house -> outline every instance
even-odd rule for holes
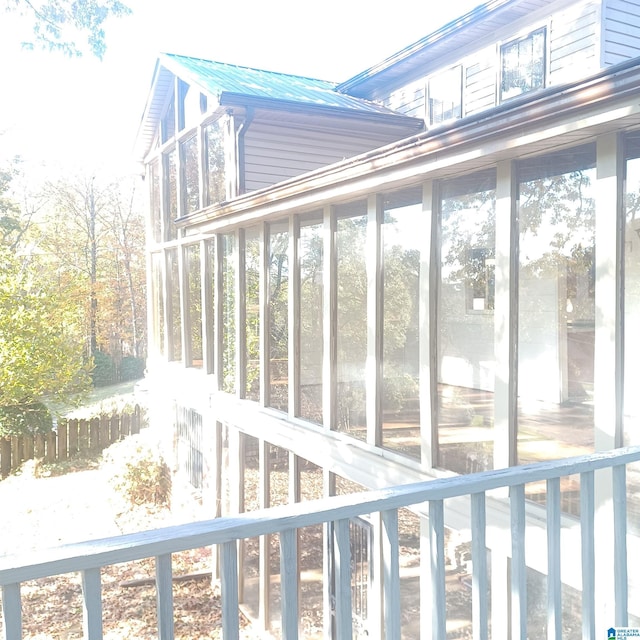
[[[209,516],[319,497],[607,450],[638,442],[640,358],[640,213],[640,2],[629,0],[491,0],[364,72],[338,84],[168,54],[159,56],[136,144],[148,183],[149,382],[157,424],[175,444],[178,464],[199,490]],[[331,580],[332,546],[326,531],[312,530],[300,559],[301,617],[308,638],[330,634],[332,597],[321,590]],[[270,543],[266,537],[245,546],[240,574],[242,604],[263,629],[277,632],[278,569],[270,564]],[[468,505],[455,501],[446,506],[450,634],[463,633],[471,614],[466,580],[471,559],[467,542]],[[377,522],[359,519],[351,523],[353,620],[356,636],[376,629],[371,577],[381,570],[374,548]],[[418,509],[401,513],[401,591],[404,638],[418,637],[414,622],[427,607],[418,587],[426,515]],[[575,637],[580,610],[579,544],[575,539],[578,478],[562,483],[564,624],[566,637]],[[507,587],[508,555],[499,532],[506,515],[497,505],[488,515],[492,597]],[[530,626],[546,612],[544,561],[534,534],[527,541]],[[527,484],[527,527],[544,525],[545,486]],[[638,535],[640,477],[632,467],[627,479],[631,535]],[[596,512],[611,502],[611,481],[597,478]],[[639,598],[630,597],[630,623],[640,624]],[[493,607],[492,629],[505,628],[505,612]]]

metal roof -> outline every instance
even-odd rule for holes
[[[392,111],[380,105],[336,91],[336,83],[311,78],[292,75],[173,54],[164,53],[159,56],[159,63],[188,83],[196,85],[206,93],[216,96],[223,104],[225,94],[253,98],[297,103],[304,105],[355,111],[361,113],[376,113],[388,115],[397,115]]]
[[[400,84],[413,76],[417,79],[426,75],[443,64],[447,57],[455,58],[466,45],[473,45],[487,36],[495,37],[495,32],[503,27],[540,9],[549,6],[551,0],[489,0],[462,16],[450,22],[411,45],[355,76],[339,84],[336,89],[341,92],[367,99],[376,99],[379,90],[388,90],[391,85]]]
[[[149,150],[156,129],[174,85],[174,77],[179,78],[216,100],[219,106],[254,106],[269,109],[303,109],[311,112],[378,119],[411,127],[417,131],[422,125],[419,119],[400,114],[379,104],[336,91],[336,83],[304,77],[167,53],[161,53],[156,63],[149,95],[144,110],[134,147],[134,156],[141,161]]]

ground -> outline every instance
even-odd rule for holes
[[[94,463],[75,465],[81,469],[47,477],[35,477],[33,468],[27,469],[22,475],[10,477],[0,482],[0,503],[3,507],[3,516],[0,520],[0,556],[67,543],[185,522],[193,518],[194,502],[189,500],[175,501],[173,510],[158,508],[138,508],[119,515],[119,503],[113,499],[103,471]],[[118,565],[103,569],[104,640],[157,638],[154,585],[124,586],[127,581],[154,576],[151,560]],[[23,585],[23,639],[28,640],[74,640],[82,637],[82,608],[80,575],[70,575],[34,581]],[[174,584],[175,626],[175,640],[220,638],[219,598],[207,575]],[[209,571],[210,549],[200,549],[174,555],[174,576]]]

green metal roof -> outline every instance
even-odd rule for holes
[[[398,115],[383,106],[336,91],[337,84],[327,81],[269,71],[173,54],[163,53],[159,58],[160,64],[185,81],[196,85],[206,92],[216,96],[223,102],[225,95],[284,102],[373,114]]]

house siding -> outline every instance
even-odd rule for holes
[[[549,47],[549,68],[548,85],[550,86],[576,79],[576,75],[587,75],[599,69],[598,42],[598,29],[599,9],[596,3],[586,3],[571,8],[552,18],[548,29]]]
[[[497,70],[496,66],[497,52],[497,45],[491,45],[465,61],[464,68],[465,85],[463,89],[463,114],[469,115],[495,106],[497,97]]]
[[[252,191],[267,187],[279,182],[373,149],[403,137],[397,130],[387,131],[382,126],[374,133],[369,129],[366,133],[341,130],[331,131],[313,130],[301,128],[297,130],[284,125],[280,126],[263,123],[253,123],[249,129],[245,139],[245,190]]]
[[[547,29],[548,57],[547,87],[577,79],[577,74],[584,76],[594,72],[600,67],[599,45],[600,2],[590,0],[576,3],[562,11],[538,19],[525,28],[521,20],[509,30],[495,34],[494,42],[455,60],[443,60],[437,68],[425,69],[425,76],[393,90],[382,100],[383,104],[404,114],[420,117],[426,113],[425,96],[429,78],[455,65],[463,65],[463,115],[471,115],[495,106],[498,100],[498,86],[500,75],[500,45],[544,25]],[[640,4],[640,0],[636,3],[622,0],[616,0],[615,5],[625,5],[627,12]],[[612,52],[620,49],[621,44],[612,40],[610,47]],[[640,17],[634,17],[634,21],[640,30]],[[640,34],[634,32],[626,38],[632,39]],[[609,23],[615,28],[615,22],[610,18]]]
[[[602,57],[604,66],[609,66],[640,55],[640,1],[634,0],[607,0],[603,12],[603,53]]]

